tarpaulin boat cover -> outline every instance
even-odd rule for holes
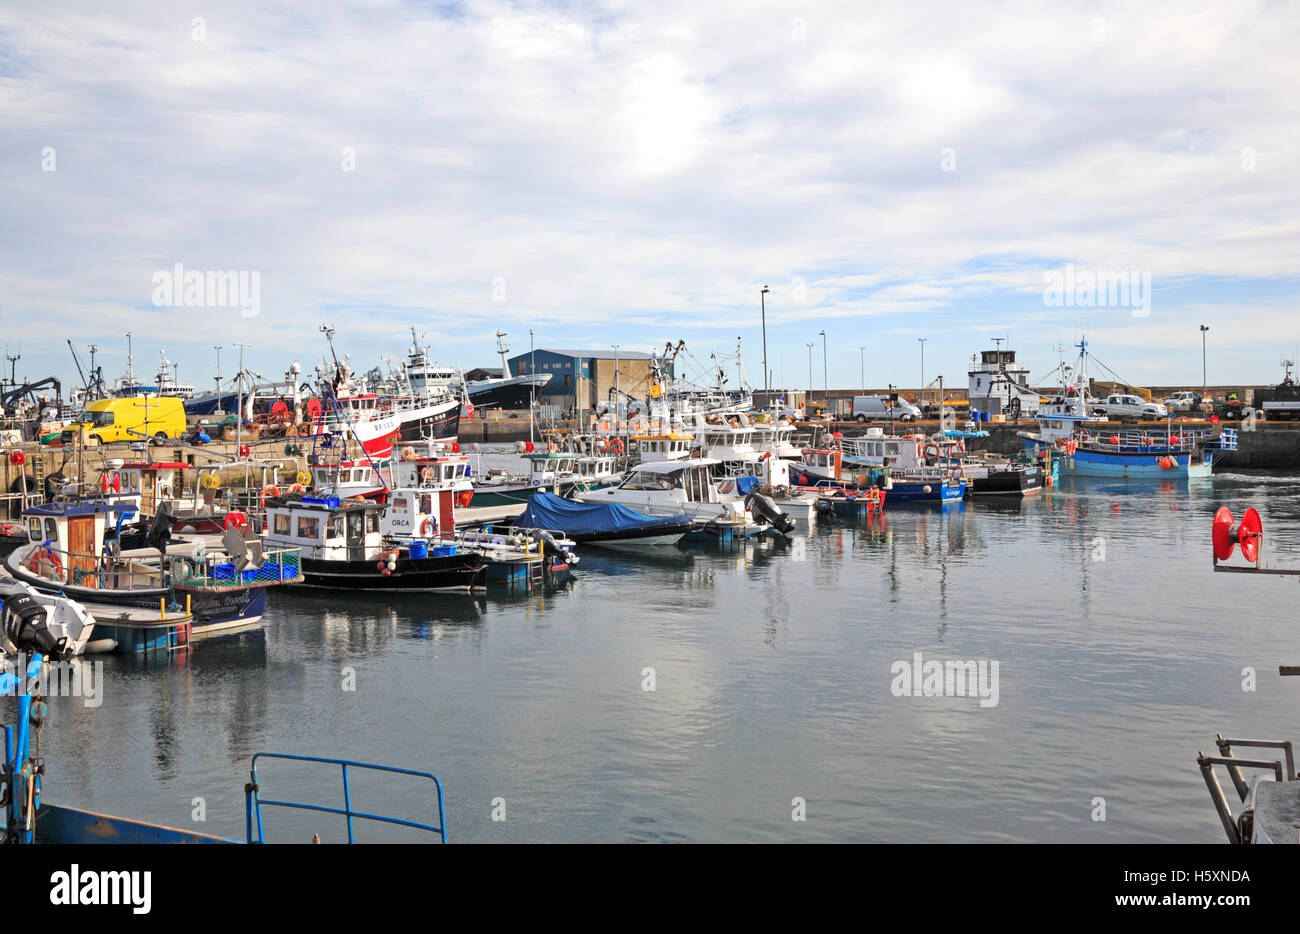
[[[532,496],[526,509],[512,524],[518,527],[557,530],[569,535],[583,536],[620,533],[636,529],[650,529],[658,527],[673,527],[692,520],[686,515],[669,518],[642,514],[615,503],[594,504],[571,501],[549,493],[539,491]]]
[[[736,491],[741,495],[746,495],[752,490],[760,486],[761,482],[760,478],[753,476],[741,476],[736,478]]]

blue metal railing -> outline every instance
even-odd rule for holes
[[[253,755],[250,770],[250,781],[246,788],[246,831],[248,843],[265,843],[262,815],[262,806],[276,806],[315,811],[345,816],[347,820],[348,844],[354,843],[353,818],[406,826],[437,834],[443,844],[447,843],[442,785],[433,773],[341,759],[264,752]],[[348,768],[354,768],[427,778],[433,782],[437,793],[438,817],[437,825],[352,810]],[[337,765],[341,767],[343,781],[344,809],[321,805],[268,799],[261,796],[256,765],[259,759],[276,759]]]

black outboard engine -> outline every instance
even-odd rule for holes
[[[62,661],[71,658],[73,652],[66,637],[57,637],[48,629],[46,608],[28,594],[4,596],[0,611],[0,627],[6,640],[16,651],[26,653],[39,653],[52,659]]]
[[[540,529],[532,529],[528,534],[531,539],[542,546],[543,554],[565,558],[569,564],[578,564],[578,557],[565,551],[548,531]]]
[[[795,528],[795,522],[779,509],[775,501],[770,497],[755,490],[750,492],[745,498],[744,505],[756,518],[769,524],[777,531],[783,535],[788,537]]]
[[[147,547],[157,548],[161,554],[165,555],[167,545],[171,539],[171,530],[177,519],[170,509],[169,505],[165,502],[160,503],[157,512],[151,521],[147,535]]]

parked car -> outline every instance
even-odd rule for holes
[[[1212,400],[1207,397],[1202,397],[1200,393],[1193,391],[1178,391],[1163,402],[1169,411],[1181,413],[1207,411],[1212,407]]]
[[[865,422],[869,420],[893,418],[902,421],[913,421],[922,418],[921,410],[901,397],[894,401],[887,395],[853,396],[852,418],[859,422]]]
[[[1100,412],[1110,418],[1128,418],[1139,419],[1166,418],[1169,413],[1165,405],[1154,402],[1148,402],[1136,395],[1118,394],[1111,394],[1097,407]]]

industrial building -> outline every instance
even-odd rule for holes
[[[507,362],[510,376],[523,376],[534,372],[551,374],[551,378],[538,400],[541,405],[557,407],[561,412],[593,410],[598,403],[631,396],[644,400],[650,392],[652,355],[648,353],[618,350],[577,350],[539,348],[510,357]]]

